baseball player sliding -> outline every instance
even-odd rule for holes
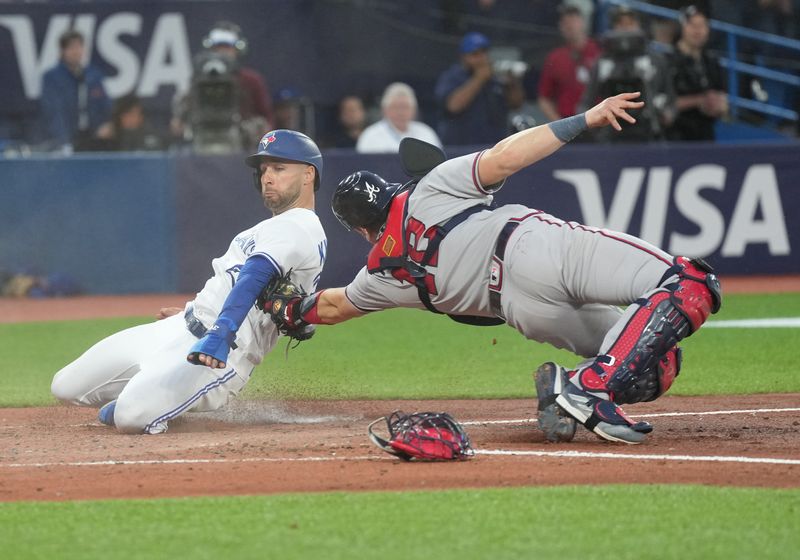
[[[648,423],[630,421],[619,405],[657,398],[669,388],[681,365],[677,342],[696,331],[721,305],[720,283],[703,261],[673,256],[633,236],[561,220],[542,211],[518,205],[493,206],[492,197],[508,176],[546,157],[589,128],[609,126],[621,131],[620,121],[635,123],[628,110],[642,107],[638,93],[625,93],[607,99],[582,114],[516,133],[487,150],[448,160],[418,173],[420,181],[406,185],[388,183],[368,170],[355,173],[340,182],[332,200],[333,211],[346,228],[356,232],[373,245],[367,264],[346,288],[327,289],[307,297],[268,295],[266,309],[281,328],[296,328],[312,324],[334,324],[375,311],[396,307],[426,308],[472,324],[509,324],[530,339],[565,348],[589,359],[570,371],[549,362],[536,371],[540,426],[551,441],[570,441],[578,422],[607,440],[639,444],[652,429]]]
[[[311,291],[315,289],[325,258],[327,242],[323,229],[314,211],[315,192],[319,187],[323,163],[318,146],[305,135],[290,130],[276,130],[263,135],[256,153],[246,158],[247,165],[253,167],[256,186],[273,217],[237,234],[224,255],[212,261],[214,274],[184,311],[159,321],[127,329],[102,340],[56,374],[52,383],[52,393],[63,402],[86,406],[100,406],[99,419],[123,432],[155,434],[165,432],[169,422],[187,411],[209,411],[222,407],[245,386],[254,368],[275,345],[278,333],[274,324],[254,304],[258,296],[271,280],[290,272],[293,282]],[[309,337],[313,332],[305,328],[298,336]]]

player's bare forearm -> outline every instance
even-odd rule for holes
[[[161,320],[170,317],[184,311],[184,307],[162,307],[156,315],[157,320]]]
[[[317,300],[317,313],[321,324],[336,324],[357,317],[364,315],[364,313],[354,306],[347,298],[345,294],[345,288],[335,288],[322,291]]]
[[[541,125],[533,128],[524,130],[506,138],[484,153],[479,162],[479,177],[482,185],[491,185],[499,183],[509,176],[551,154],[563,145],[556,137],[547,125]]]
[[[619,131],[621,127],[618,118],[634,124],[636,120],[627,113],[627,109],[637,109],[643,106],[643,102],[632,101],[641,95],[636,92],[621,94],[604,100],[581,115],[539,126],[516,133],[502,140],[484,153],[479,162],[478,174],[482,185],[490,185],[499,183],[512,174],[539,161],[553,153],[586,128],[595,128],[609,125]]]

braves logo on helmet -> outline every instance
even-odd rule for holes
[[[393,198],[401,189],[404,185],[397,183],[389,183],[378,175],[369,171],[362,170],[348,176],[339,183],[332,199],[331,205],[333,213],[346,229],[351,230],[356,227],[362,227],[375,224],[380,221],[385,219],[390,204]]]
[[[365,188],[367,192],[368,196],[368,202],[373,203],[377,200],[377,194],[380,190],[380,188],[371,184],[370,182],[365,183]]]

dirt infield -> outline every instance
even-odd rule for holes
[[[654,422],[657,430],[639,447],[607,443],[581,428],[572,444],[548,444],[530,420],[535,414],[535,400],[449,401],[339,401],[289,402],[239,401],[217,414],[190,414],[172,423],[169,433],[159,436],[124,436],[96,421],[96,410],[62,406],[0,410],[0,501],[168,497],[314,491],[391,490],[603,483],[688,483],[771,487],[800,487],[800,395],[794,394],[713,397],[671,397],[627,408],[631,415]],[[366,437],[367,423],[394,410],[446,410],[464,423],[479,453],[472,460],[449,464],[404,463],[375,448]],[[159,296],[85,297],[56,300],[0,300],[0,322],[36,321],[154,314],[161,306],[181,306],[191,295],[163,295]],[[800,291],[800,277],[724,280],[726,292]]]
[[[650,417],[657,429],[646,443],[635,447],[604,442],[581,428],[571,444],[547,444],[529,419],[533,414],[534,400],[459,401],[277,402],[239,402],[223,413],[193,414],[173,423],[169,433],[158,436],[126,436],[96,422],[96,410],[62,407],[0,410],[0,501],[167,497],[315,491],[391,490],[606,483],[684,483],[796,488],[800,483],[800,394],[706,398],[665,397],[657,402],[628,407],[633,416],[687,412],[719,412],[723,414]],[[468,462],[407,464],[375,448],[365,435],[368,422],[397,408],[408,410],[446,410],[464,422],[479,454]],[[495,424],[473,422],[510,421]]]

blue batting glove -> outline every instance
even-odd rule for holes
[[[227,318],[220,317],[208,331],[204,337],[194,344],[187,356],[187,360],[193,364],[204,365],[199,359],[199,355],[203,354],[211,357],[222,363],[227,363],[228,355],[231,348],[236,348],[235,341],[236,336],[234,330],[235,324]]]

